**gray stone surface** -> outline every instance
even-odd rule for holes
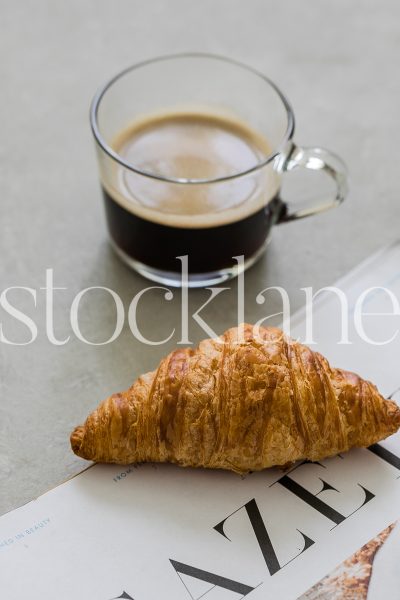
[[[39,333],[36,342],[25,346],[0,345],[0,513],[18,506],[78,472],[86,465],[69,451],[69,433],[103,397],[130,384],[135,375],[151,368],[179,340],[179,291],[171,302],[164,301],[159,291],[150,292],[138,315],[144,334],[154,338],[165,336],[174,325],[178,331],[168,344],[148,347],[135,340],[126,326],[118,340],[108,346],[86,346],[72,335],[67,315],[73,296],[84,287],[101,284],[117,290],[125,304],[148,283],[122,266],[108,247],[88,117],[88,104],[97,85],[124,66],[155,55],[187,50],[208,50],[237,58],[264,71],[284,89],[296,110],[298,143],[324,145],[345,158],[351,175],[351,194],[343,207],[325,215],[276,228],[266,256],[246,276],[246,319],[250,321],[280,310],[277,298],[261,306],[255,302],[256,293],[268,285],[283,285],[290,295],[293,310],[302,305],[301,287],[329,285],[374,250],[399,236],[398,157],[400,80],[398,76],[400,7],[394,0],[373,3],[362,0],[279,2],[268,0],[189,0],[148,1],[71,0],[63,3],[46,0],[2,3],[1,68],[0,290],[13,286],[28,286],[37,289],[37,307],[28,292],[13,290],[8,298],[37,322]],[[93,340],[105,339],[113,329],[113,304],[101,293],[94,294],[81,308],[82,331]],[[55,285],[67,288],[56,292],[55,320],[58,337],[72,336],[67,344],[57,347],[49,343],[44,332],[44,292],[45,268],[54,268]],[[204,318],[219,332],[236,320],[235,282],[204,311]],[[14,341],[27,340],[27,328],[0,311],[3,334]],[[190,303],[194,310],[206,299],[208,292],[199,289],[190,293]],[[191,322],[191,337],[195,342],[205,335],[197,325]]]

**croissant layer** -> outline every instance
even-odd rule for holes
[[[196,349],[178,349],[162,360],[157,370],[140,376],[128,390],[113,395],[101,403],[71,435],[72,450],[79,456],[94,461],[126,464],[144,462],[172,462],[185,466],[229,469],[241,473],[289,463],[302,459],[316,461],[348,450],[352,447],[366,447],[396,432],[400,425],[400,410],[394,402],[384,399],[373,384],[352,373],[331,367],[324,357],[286,336],[277,328],[254,328],[250,324],[227,330],[220,338],[203,340]]]

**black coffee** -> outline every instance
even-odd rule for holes
[[[118,165],[102,185],[109,231],[115,246],[126,258],[160,271],[179,272],[182,264],[176,257],[188,254],[189,273],[208,273],[231,267],[238,263],[232,257],[244,255],[245,259],[251,258],[262,248],[271,227],[278,218],[283,206],[278,197],[279,181],[272,169],[260,169],[248,175],[222,182],[200,183],[172,183],[138,174]],[[131,165],[154,176],[206,181],[243,172],[260,162],[270,152],[267,142],[245,124],[226,116],[197,113],[171,113],[144,119],[124,130],[113,142],[113,148]]]
[[[230,267],[238,263],[231,257],[244,255],[245,259],[252,257],[263,245],[271,227],[276,221],[283,206],[278,196],[255,213],[241,220],[221,226],[202,228],[181,228],[160,224],[144,219],[125,209],[113,199],[103,187],[103,193],[110,234],[116,246],[133,259],[156,269],[180,272],[181,262],[175,257],[188,255],[189,272],[194,273],[205,273]]]

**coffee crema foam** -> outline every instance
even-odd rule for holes
[[[178,110],[180,111],[150,114],[134,121],[115,136],[111,143],[113,150],[136,169],[161,177],[194,180],[209,180],[238,174],[254,167],[271,154],[271,149],[266,139],[254,130],[245,122],[231,115],[220,112]],[[162,181],[136,173],[115,162],[107,177],[103,174],[102,183],[109,195],[120,205],[134,215],[150,221],[174,227],[199,228],[219,226],[244,219],[258,211],[277,195],[280,185],[279,177],[270,165],[243,176],[221,182],[199,183],[177,183]]]

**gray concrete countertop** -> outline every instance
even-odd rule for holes
[[[116,342],[103,346],[84,345],[70,332],[69,309],[74,295],[84,287],[106,285],[119,293],[126,307],[135,294],[149,284],[120,263],[108,246],[93,146],[88,123],[88,105],[97,86],[124,66],[156,55],[187,50],[210,51],[237,58],[265,72],[286,92],[294,107],[297,119],[296,141],[302,144],[327,146],[346,160],[351,176],[351,192],[345,204],[334,212],[276,228],[266,256],[245,275],[246,320],[252,321],[280,310],[277,296],[263,305],[256,304],[256,294],[271,284],[287,288],[293,311],[303,303],[301,287],[312,285],[315,289],[332,283],[370,253],[399,236],[400,212],[398,186],[400,80],[398,76],[400,45],[400,5],[394,0],[371,3],[364,0],[307,0],[300,2],[217,0],[121,1],[91,0],[57,1],[2,2],[0,182],[1,236],[0,292],[15,285],[37,290],[36,308],[30,291],[10,290],[8,300],[34,320],[39,334],[33,344],[17,346],[0,342],[0,513],[17,507],[81,470],[87,464],[74,456],[69,447],[69,433],[104,396],[130,385],[135,376],[154,367],[180,338],[180,293],[175,291],[173,300],[166,303],[159,290],[149,292],[139,311],[139,324],[147,337],[159,340],[175,326],[176,333],[167,345],[146,346],[134,339],[127,325]],[[111,299],[100,292],[82,302],[80,318],[83,333],[92,340],[106,339],[113,330],[115,315]],[[236,321],[236,282],[231,282],[228,289],[204,310],[203,317],[219,332]],[[54,286],[66,288],[56,291],[54,313],[57,337],[71,339],[62,346],[51,345],[45,333],[45,268],[54,269]],[[29,340],[28,328],[0,308],[1,333],[12,342]],[[190,305],[195,311],[209,295],[204,289],[190,292]],[[189,333],[195,343],[206,335],[192,320]]]

